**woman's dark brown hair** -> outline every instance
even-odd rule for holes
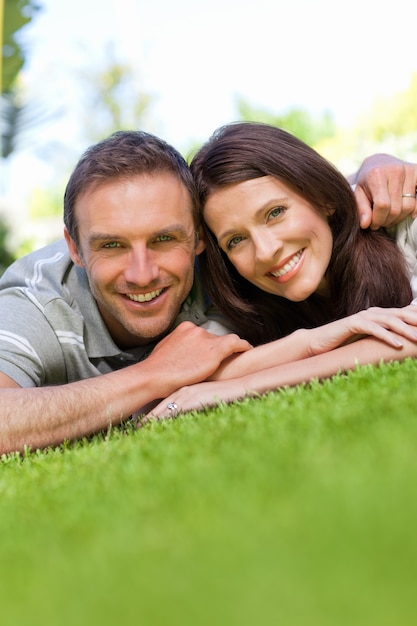
[[[264,292],[240,276],[218,245],[215,236],[204,223],[206,250],[200,257],[201,270],[210,296],[223,313],[232,320],[243,335],[256,344],[271,340],[287,334],[300,327],[311,327],[358,312],[371,306],[400,307],[411,303],[412,296],[404,258],[393,239],[383,230],[361,230],[354,196],[348,182],[336,168],[310,147],[282,129],[259,123],[244,122],[231,124],[218,129],[192,160],[191,169],[196,182],[203,216],[205,203],[212,192],[232,184],[265,176],[273,176],[291,188],[317,209],[327,215],[333,238],[333,250],[327,273],[331,298],[325,301],[314,294],[303,302],[294,302]]]

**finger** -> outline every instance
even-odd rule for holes
[[[155,422],[159,420],[159,416],[152,414],[154,413],[150,413],[145,415],[141,415],[138,419],[136,423],[136,426],[138,429],[143,427],[153,422]]]
[[[371,324],[368,335],[372,336],[397,349],[403,347],[402,341],[390,330],[384,328],[378,324]]]
[[[372,218],[370,226],[371,230],[376,230],[382,226],[386,226],[391,219],[392,215],[394,211],[396,217],[401,209],[401,200],[398,191],[393,200],[386,185],[382,185],[377,188],[373,194],[372,209]]]
[[[402,319],[395,317],[389,317],[391,318],[382,319],[372,325],[373,330],[372,334],[377,337],[392,345],[397,345],[401,344],[401,340],[396,335],[403,337],[411,341],[416,342],[417,340],[417,330],[415,326]]]
[[[405,187],[401,198],[402,202],[402,208],[400,214],[393,220],[392,225],[398,224],[402,220],[406,219],[410,214],[413,218],[417,212],[417,204],[416,193],[407,192]]]
[[[371,209],[371,213],[370,228],[376,229],[385,224],[391,210],[391,199],[388,184],[390,180],[394,190],[397,185],[397,202],[400,206],[400,192],[404,175],[401,168],[391,164],[390,169],[390,176],[388,177],[386,171],[386,167],[375,167],[366,171],[366,175],[359,179],[356,190],[362,206],[365,201],[365,197]]]
[[[147,423],[153,421],[158,421],[161,419],[175,419],[181,413],[180,408],[178,404],[173,400],[169,398],[165,398],[165,399],[155,406],[150,412],[143,416],[142,422]]]
[[[413,164],[406,163],[404,166],[402,179],[398,178],[389,180],[390,194],[394,205],[395,201],[396,210],[391,212],[390,220],[391,220],[389,225],[393,225],[397,224],[411,214],[415,212],[417,213],[416,192],[417,178],[417,167]],[[399,210],[397,209],[398,203],[400,206]]]
[[[358,210],[361,228],[365,229],[369,227],[372,221],[372,205],[362,187],[358,185],[355,190],[354,193]]]

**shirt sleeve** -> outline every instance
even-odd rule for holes
[[[409,216],[399,224],[396,230],[396,236],[397,244],[400,248],[405,258],[409,273],[410,279],[410,283],[413,295],[413,304],[417,304],[417,219],[413,219]]]
[[[207,330],[207,331],[220,336],[233,333],[236,333],[236,330],[231,322],[222,315],[216,307],[212,306],[205,313],[206,320],[201,326]]]
[[[65,377],[65,363],[62,357],[62,350],[56,335],[43,312],[41,305],[35,301],[22,289],[6,289],[0,291],[0,308],[1,312],[0,327],[0,371],[7,375],[22,387],[35,387],[44,385],[53,384]]]

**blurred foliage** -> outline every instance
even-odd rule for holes
[[[1,74],[2,78],[1,83],[1,94],[10,92],[17,77],[25,62],[25,51],[19,41],[19,31],[32,20],[35,15],[42,7],[36,0],[4,0],[4,10],[3,33],[1,55]]]
[[[103,65],[84,72],[81,77],[83,86],[83,94],[85,117],[83,130],[91,144],[108,136],[116,131],[126,129],[137,129],[144,124],[145,119],[149,112],[152,101],[152,96],[144,92],[139,81],[137,71],[126,63],[118,60],[114,52],[112,44],[109,44],[105,52],[105,61]],[[90,115],[93,109],[94,116]]]
[[[1,51],[1,108],[0,112],[1,134],[1,158],[7,158],[17,147],[19,137],[26,131],[41,122],[45,122],[45,111],[27,101],[20,77],[21,71],[24,65],[27,52],[22,43],[22,30],[35,16],[42,6],[34,0],[5,0],[4,9],[3,40]]]
[[[52,189],[35,188],[30,196],[29,209],[29,217],[34,220],[38,219],[61,216],[63,208],[62,209],[63,200],[62,193]]]
[[[62,114],[61,110],[51,107],[50,104],[38,99],[34,99],[27,91],[22,81],[16,81],[13,90],[1,96],[2,103],[1,112],[1,126],[2,130],[1,137],[1,157],[6,158],[21,147],[27,149],[30,143],[31,134],[36,134],[41,125],[51,124],[52,120],[58,117]]]
[[[15,256],[13,254],[9,249],[7,240],[8,238],[9,230],[4,220],[0,217],[0,275],[4,272],[7,267],[15,260]]]
[[[364,158],[372,153],[381,152],[389,153],[408,161],[417,161],[417,72],[411,76],[408,88],[388,98],[377,98],[369,109],[362,114],[351,128],[338,127],[330,115],[325,113],[315,118],[304,109],[292,109],[284,114],[278,115],[273,112],[255,108],[242,99],[237,102],[240,119],[259,121],[283,128],[313,147],[321,154],[337,166],[343,173],[348,174],[355,170]]]
[[[336,129],[334,121],[330,113],[326,112],[318,116],[314,117],[306,110],[297,108],[290,109],[287,113],[279,115],[256,108],[252,106],[241,97],[237,103],[238,113],[242,121],[254,121],[266,123],[273,126],[279,127],[294,135],[309,145],[313,146],[323,139],[334,136]]]
[[[370,113],[370,117],[368,121],[372,120],[372,137],[377,142],[382,142],[391,136],[401,137],[417,132],[417,73],[413,73],[409,87],[404,91],[396,94],[386,99],[377,99]]]
[[[324,156],[334,163],[345,173],[349,173],[355,169],[366,156],[376,152],[392,154],[399,158],[413,162],[417,162],[417,73],[412,73],[409,85],[405,90],[387,98],[376,98],[368,110],[358,117],[354,125],[350,128],[338,128],[333,137],[320,140],[314,147]]]

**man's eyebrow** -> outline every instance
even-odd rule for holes
[[[188,230],[183,224],[179,223],[175,224],[173,224],[163,228],[155,232],[155,236],[166,235],[173,234],[171,233],[176,233],[186,237],[190,235],[189,234]]]
[[[185,237],[189,237],[189,233],[186,227],[181,223],[176,223],[154,231],[150,236],[151,238],[160,236],[169,235],[175,233]],[[88,244],[91,245],[105,241],[116,241],[123,240],[125,237],[121,234],[101,232],[94,232],[89,235],[88,240]]]
[[[122,238],[118,235],[117,235],[110,233],[106,233],[94,232],[96,233],[91,233],[88,237],[87,242],[90,246],[103,241],[116,241]]]

